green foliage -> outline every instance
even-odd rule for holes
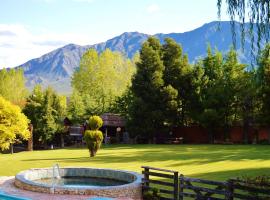
[[[161,59],[161,50],[162,46],[157,39],[150,37],[142,46],[140,53],[140,60],[137,64],[137,72],[134,76],[132,82],[131,90],[134,96],[133,100],[133,104],[130,110],[130,119],[128,123],[129,130],[135,135],[139,134],[147,138],[151,139],[154,135],[157,130],[163,127],[164,118],[163,114],[164,106],[165,106],[164,102],[165,96],[163,91],[164,83],[163,76],[164,66]]]
[[[260,54],[258,59],[258,63],[259,67],[258,66],[256,81],[257,79],[258,97],[261,103],[260,109],[260,113],[258,117],[259,122],[263,125],[268,125],[270,122],[270,44],[267,44]]]
[[[3,69],[1,70],[0,71],[0,95],[6,99],[14,104],[18,105],[21,107],[23,107],[28,92],[25,86],[25,82],[24,73],[22,69],[11,69],[9,70]]]
[[[144,192],[143,195],[143,199],[146,200],[159,200],[161,196],[158,189],[156,188],[151,188],[153,189]]]
[[[231,0],[217,0],[218,12],[219,19],[220,18],[222,3],[225,1],[227,5],[227,13],[230,17],[232,28],[233,42],[236,46],[236,31],[235,22],[238,21],[241,23],[241,38],[242,48],[244,48],[244,43],[246,35],[251,37],[252,53],[255,52],[255,38],[256,36],[257,53],[260,52],[261,46],[262,41],[269,41],[270,37],[269,32],[269,15],[270,17],[269,1],[247,0],[249,1],[243,0],[237,0],[239,1]],[[249,34],[245,34],[247,33],[245,23],[248,15],[249,27]],[[255,56],[255,54],[252,55]]]
[[[262,175],[254,177],[250,176],[245,176],[239,177],[236,179],[237,184],[241,186],[249,187],[257,189],[269,190],[270,188],[270,176],[268,175]],[[248,192],[250,197],[255,198],[253,199],[268,200],[269,198],[269,196],[267,195],[261,194],[255,190],[249,190]]]
[[[209,142],[213,142],[214,136],[213,134],[216,128],[224,128],[225,139],[229,139],[227,135],[229,128],[233,122],[239,120],[241,114],[240,114],[238,110],[239,104],[239,100],[241,97],[241,89],[245,89],[240,87],[239,86],[239,82],[244,78],[245,70],[245,65],[238,63],[237,56],[236,52],[232,49],[225,55],[224,59],[219,51],[213,54],[209,46],[208,49],[208,55],[203,59],[202,66],[204,72],[203,74],[201,88],[200,93],[201,105],[201,109],[199,109],[197,114],[199,123],[205,127],[209,129]]]
[[[126,58],[118,52],[113,52],[107,49],[99,55],[95,49],[91,49],[83,55],[80,63],[80,67],[74,74],[72,80],[72,84],[74,92],[78,92],[78,95],[81,96],[84,106],[85,104],[84,112],[80,112],[87,115],[100,114],[110,111],[111,107],[114,102],[116,98],[122,95],[126,89],[129,84],[130,86],[131,77],[135,70],[133,62]],[[83,110],[82,106],[79,108]]]
[[[103,121],[101,117],[97,116],[91,116],[89,120],[89,126],[91,130],[97,130],[102,127]]]
[[[126,88],[128,89],[120,96],[116,98],[112,106],[111,112],[113,113],[117,113],[124,117],[126,118],[124,119],[130,119],[129,112],[130,111],[133,104],[133,94],[130,88]]]
[[[39,84],[33,90],[32,94],[28,98],[25,107],[23,111],[28,118],[30,119],[33,126],[34,144],[42,143],[40,144],[46,144],[51,141],[54,137],[56,133],[61,133],[63,130],[63,120],[66,115],[66,97],[64,96],[57,95],[51,88],[47,88],[44,92]]]
[[[99,149],[100,149],[103,139],[103,135],[101,131],[97,130],[86,130],[84,134],[84,140],[85,140],[90,153],[90,156],[93,157],[95,156],[98,150]]]
[[[79,92],[75,89],[73,89],[73,92],[70,98],[70,101],[68,105],[68,115],[70,119],[71,119],[74,124],[79,124],[83,122],[85,115],[86,110],[83,99]]]
[[[21,139],[26,140],[30,137],[30,133],[28,129],[28,125],[29,121],[26,116],[22,113],[20,108],[17,106],[6,100],[1,96],[0,97],[0,149],[2,150],[9,149],[10,145],[13,144]]]

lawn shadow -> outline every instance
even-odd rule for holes
[[[225,181],[231,178],[235,178],[239,177],[239,178],[243,177],[250,176],[252,177],[265,175],[270,176],[270,168],[248,168],[244,169],[233,170],[221,171],[204,173],[197,173],[188,175],[186,176],[191,177],[205,179],[212,180]]]
[[[250,145],[109,145],[101,149],[98,153],[96,157],[92,158],[86,156],[74,157],[71,155],[67,157],[43,158],[21,160],[27,162],[47,160],[58,162],[68,162],[72,163],[76,162],[81,163],[94,161],[93,162],[101,164],[120,163],[137,162],[145,163],[156,162],[171,161],[175,162],[167,167],[179,167],[185,165],[198,165],[207,164],[224,161],[259,160],[270,160],[270,156],[268,146]],[[67,150],[83,150],[79,149],[68,148]]]

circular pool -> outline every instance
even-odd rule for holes
[[[16,175],[15,180],[15,185],[21,189],[39,192],[57,194],[87,195],[91,195],[109,197],[119,197],[137,199],[142,199],[141,179],[142,179],[141,175],[134,172],[127,171],[121,170],[105,169],[93,168],[59,168],[58,174],[61,176],[59,177],[54,176],[55,172],[52,168],[48,168],[32,169],[20,172]]]

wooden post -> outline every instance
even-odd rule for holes
[[[230,178],[227,182],[227,187],[226,198],[224,199],[229,200],[233,200],[233,195],[234,191],[233,184],[233,180],[230,180]]]
[[[179,188],[178,181],[179,180],[178,177],[178,172],[174,172],[174,200],[178,200],[179,191],[178,193],[179,189],[178,191]]]
[[[148,187],[149,187],[149,168],[144,168],[144,173],[145,171],[144,176],[144,185]]]
[[[179,200],[183,200],[183,196],[181,195],[183,192],[184,180],[183,179],[184,177],[182,173],[179,177],[180,182],[179,187]]]

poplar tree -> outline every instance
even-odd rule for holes
[[[22,69],[11,69],[9,70],[3,69],[1,70],[0,71],[0,95],[2,96],[9,101],[10,101],[14,104],[18,105],[21,107],[23,107],[28,92],[25,86],[25,81],[24,74]]]
[[[93,49],[89,49],[83,56],[81,60],[79,69],[75,72],[72,79],[72,83],[73,89],[77,91],[82,96],[85,106],[85,111],[87,115],[95,114],[99,115],[104,113],[110,111],[112,105],[117,97],[121,96],[125,91],[128,85],[130,85],[131,77],[135,70],[133,63],[128,59],[118,52],[113,52],[108,49],[98,55],[97,51]]]

